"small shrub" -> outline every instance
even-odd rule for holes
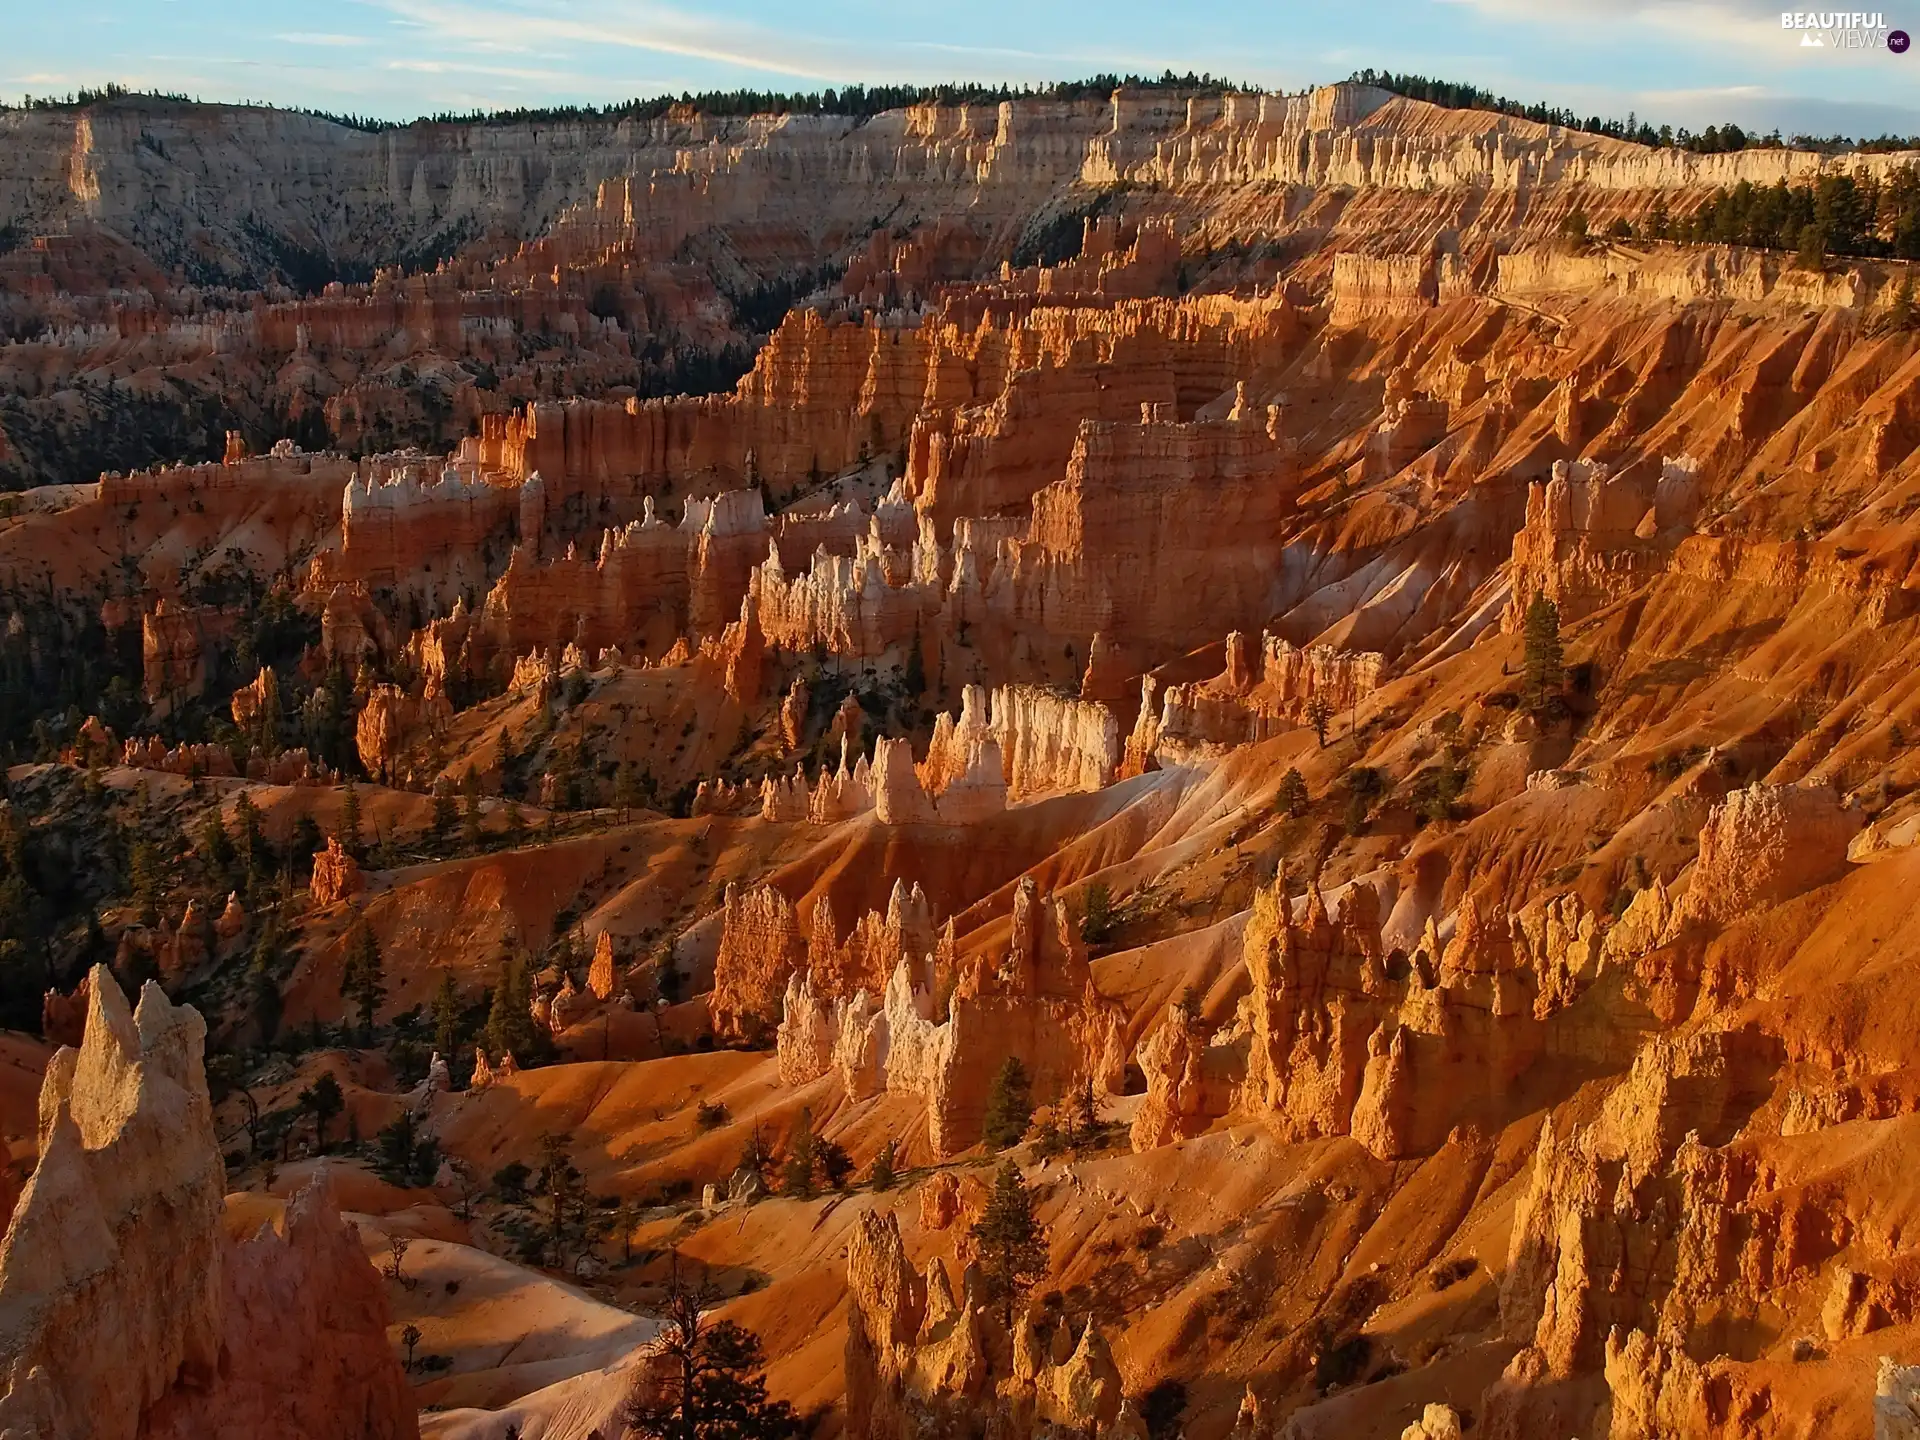
[[[701,1101],[696,1108],[696,1124],[701,1131],[711,1131],[727,1123],[730,1119],[730,1111],[724,1103],[717,1101]]]
[[[494,1172],[491,1185],[501,1199],[510,1203],[525,1200],[527,1183],[532,1173],[530,1167],[520,1161],[514,1161]]]
[[[1470,1256],[1463,1256],[1437,1266],[1429,1272],[1428,1278],[1430,1289],[1437,1293],[1445,1290],[1473,1274],[1478,1267],[1477,1258]]]
[[[1174,1440],[1180,1433],[1180,1422],[1188,1405],[1188,1393],[1185,1385],[1178,1380],[1168,1379],[1157,1383],[1139,1399],[1137,1409],[1151,1440]]]
[[[1367,1335],[1357,1333],[1342,1337],[1322,1346],[1315,1359],[1314,1377],[1316,1386],[1324,1393],[1353,1383],[1363,1375],[1372,1357],[1373,1341]]]
[[[1111,937],[1118,923],[1108,888],[1104,882],[1096,880],[1088,885],[1084,893],[1084,912],[1081,923],[1081,938],[1088,945],[1102,944]]]

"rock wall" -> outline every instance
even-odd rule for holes
[[[315,574],[316,583],[361,583],[373,588],[419,593],[423,598],[448,605],[464,591],[484,588],[489,578],[489,551],[505,555],[520,515],[520,487],[487,482],[475,469],[417,455],[373,456],[345,486],[341,496],[340,544]]]
[[[1238,408],[1225,420],[1177,424],[1168,406],[1144,409],[1138,423],[1082,422],[1063,479],[1036,492],[1028,537],[1014,544],[988,587],[987,606],[1010,627],[1086,642],[1097,631],[1119,644],[1179,653],[1220,635],[1222,626],[1255,629],[1274,612],[1282,519],[1289,512],[1297,483],[1293,449],[1279,440],[1277,413]]]
[[[1000,747],[1008,795],[1015,800],[1058,790],[1096,790],[1113,781],[1122,755],[1117,716],[1104,704],[1065,697],[1035,686],[998,686],[992,694],[990,727]]]
[[[1370,256],[1357,253],[1341,253],[1334,258],[1331,295],[1331,324],[1344,327],[1355,326],[1372,319],[1410,314],[1435,306],[1438,296],[1437,256],[1425,255]]]
[[[1517,1208],[1501,1295],[1501,1326],[1523,1346],[1483,1400],[1490,1434],[1514,1435],[1583,1422],[1583,1414],[1562,1409],[1571,1396],[1551,1382],[1603,1369],[1614,1396],[1616,1434],[1700,1433],[1704,1417],[1702,1371],[1669,1337],[1684,1337],[1717,1311],[1729,1292],[1759,1293],[1807,1279],[1818,1254],[1789,1234],[1795,1222],[1763,1199],[1753,1154],[1725,1145],[1738,1125],[1739,1097],[1766,1051],[1753,1034],[1709,1032],[1657,1037],[1637,1055],[1627,1078],[1607,1095],[1596,1121],[1563,1133],[1544,1127],[1526,1194]],[[1629,1255],[1660,1256],[1651,1266],[1625,1263]]]
[[[1323,704],[1330,717],[1348,712],[1380,686],[1386,670],[1385,657],[1375,652],[1352,652],[1325,645],[1298,647],[1271,633],[1261,636],[1260,673],[1254,676],[1247,636],[1234,631],[1225,642],[1227,666],[1219,675],[1201,682],[1166,684],[1153,674],[1142,677],[1142,699],[1134,729],[1126,741],[1121,773],[1134,775],[1161,763],[1178,763],[1311,724],[1316,701]]]
[[[1264,1117],[1279,1133],[1295,1141],[1349,1134],[1379,1158],[1397,1159],[1434,1153],[1461,1124],[1504,1124],[1513,1086],[1548,1049],[1601,1059],[1575,1008],[1603,970],[1605,950],[1595,927],[1572,901],[1513,918],[1492,900],[1470,893],[1460,902],[1450,939],[1443,943],[1432,920],[1399,974],[1389,972],[1376,891],[1360,881],[1346,888],[1332,913],[1312,885],[1298,907],[1285,897],[1283,877],[1257,893],[1242,947],[1251,989],[1244,1007],[1244,1074],[1235,1108]],[[1142,1138],[1172,1135],[1219,1112],[1216,1095],[1233,1063],[1239,1033],[1166,1035],[1150,1036],[1149,1094],[1160,1093]]]
[[[778,1022],[780,1005],[789,977],[801,969],[806,962],[806,944],[793,903],[772,886],[760,885],[745,889],[730,883],[725,893],[719,947],[715,962],[713,991],[708,1004],[716,1039],[726,1042],[751,1041]]]
[[[1834,156],[1766,149],[1711,155],[1659,150],[1485,112],[1448,111],[1350,83],[1296,95],[1116,93],[1107,101],[1012,100],[998,106],[914,106],[871,117],[663,115],[544,123],[418,126],[369,133],[306,115],[248,107],[191,106],[134,97],[68,110],[14,111],[0,118],[11,162],[0,176],[0,221],[47,233],[94,221],[145,245],[195,228],[206,231],[210,254],[235,269],[252,260],[260,243],[240,220],[341,257],[374,264],[470,231],[496,259],[550,229],[524,262],[528,278],[618,244],[638,258],[670,258],[691,235],[716,225],[757,244],[783,232],[861,237],[873,213],[965,214],[987,229],[1028,212],[1075,181],[1099,187],[1126,181],[1190,198],[1248,188],[1251,203],[1307,185],[1399,192],[1600,192],[1647,205],[1656,193],[1845,172],[1885,174],[1900,156]],[[1532,228],[1548,235],[1559,211],[1548,204]],[[794,187],[796,174],[832,181]]]

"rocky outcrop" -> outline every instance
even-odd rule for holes
[[[709,1009],[716,1038],[737,1043],[759,1037],[777,1025],[788,980],[805,965],[808,951],[793,904],[772,886],[762,885],[744,889],[730,883],[725,894]]]
[[[264,724],[278,724],[280,704],[277,678],[271,666],[262,666],[251,684],[235,690],[230,700],[230,709],[234,723],[243,733],[253,735]]]
[[[787,979],[776,1045],[780,1072],[785,1082],[797,1085],[837,1069],[850,1094],[864,1097],[882,1088],[881,1062],[886,1050],[886,1032],[879,1013],[881,997],[891,976],[904,965],[918,970],[931,964],[937,946],[931,910],[922,889],[896,881],[885,912],[867,911],[842,940],[828,898],[816,901],[804,962]]]
[[[1178,653],[1218,636],[1223,628],[1256,628],[1273,610],[1273,576],[1280,563],[1280,526],[1298,488],[1292,447],[1280,442],[1278,410],[1237,406],[1225,420],[1185,423],[1172,420],[1172,405],[1147,405],[1137,423],[1083,422],[1062,479],[1033,495],[1033,521],[1025,539],[1013,543],[987,591],[987,606],[1005,624],[1085,643],[1097,631],[1115,643]]]
[[[195,1010],[174,1006],[150,983],[133,1012],[104,966],[89,976],[89,1008],[83,1044],[54,1055],[41,1094],[40,1160],[0,1246],[0,1352],[7,1366],[0,1425],[18,1435],[99,1437],[103,1440],[277,1434],[321,1440],[351,1426],[359,1433],[397,1440],[418,1435],[411,1398],[385,1337],[386,1309],[381,1282],[322,1194],[303,1195],[290,1212],[287,1241],[228,1242],[220,1226],[224,1177],[202,1066],[204,1026]]]
[[[358,715],[355,730],[356,749],[367,772],[385,782],[406,783],[425,778],[408,752],[418,745],[429,745],[452,720],[452,706],[443,694],[433,699],[413,696],[391,684],[379,684],[370,691]]]
[[[1836,877],[1845,869],[1848,845],[1863,823],[1858,812],[1843,806],[1831,787],[1756,784],[1732,793],[1710,812],[1700,835],[1699,855],[1680,905],[1682,919],[1720,924],[1755,913]]]
[[[289,1201],[281,1228],[265,1225],[249,1241],[224,1241],[220,1372],[219,1382],[205,1390],[182,1390],[160,1402],[141,1433],[152,1440],[249,1440],[267,1434],[310,1440],[350,1433],[376,1440],[410,1440],[418,1435],[414,1397],[387,1335],[390,1318],[385,1282],[367,1258],[356,1232],[335,1210],[322,1173]]]
[[[1020,1059],[1029,1074],[1035,1099],[1052,1103],[1090,1082],[1099,1094],[1117,1091],[1124,1065],[1119,1008],[1096,991],[1076,920],[1060,897],[1043,897],[1029,876],[1016,889],[1008,950],[993,956],[975,956],[961,969],[943,1015],[929,992],[927,969],[902,964],[889,979],[879,1023],[884,1024],[886,1089],[919,1097],[927,1106],[930,1144],[937,1155],[949,1155],[978,1141],[993,1078],[1010,1054]],[[951,958],[935,956],[934,974],[952,967]]]
[[[324,849],[314,855],[309,893],[316,905],[330,905],[359,893],[364,887],[365,881],[357,861],[340,843],[337,836],[330,836]]]
[[[1461,1440],[1463,1429],[1461,1417],[1452,1407],[1444,1404],[1428,1403],[1424,1408],[1421,1418],[1407,1426],[1402,1432],[1400,1440]]]
[[[1146,1091],[1131,1125],[1131,1144],[1137,1152],[1176,1142],[1205,1130],[1210,1122],[1232,1110],[1236,1086],[1246,1070],[1245,1044],[1235,1045],[1231,1036],[1211,1037],[1203,1021],[1181,1001],[1172,1002],[1160,1022],[1138,1048],[1135,1058],[1146,1080]]]
[[[41,1033],[48,1042],[56,1046],[78,1047],[83,1041],[87,1016],[90,1006],[91,973],[83,976],[71,993],[63,995],[57,988],[49,988],[43,997]]]
[[[134,1440],[144,1414],[180,1385],[213,1377],[219,1364],[222,1287],[219,1224],[224,1178],[201,1066],[204,1025],[195,1011],[170,1005],[156,985],[146,986],[136,1014],[104,966],[90,974],[88,1015],[82,1046],[57,1052],[42,1088],[40,1160],[0,1247],[0,1303],[7,1320],[0,1347],[9,1368],[0,1421],[15,1433]]]
[[[1371,319],[1397,317],[1432,308],[1437,302],[1439,257],[1431,254],[1372,256],[1345,252],[1334,257],[1331,322],[1342,327],[1357,325]]]
[[[864,1440],[957,1433],[985,1421],[1014,1440],[1056,1433],[1114,1437],[1139,1433],[1139,1422],[1124,1401],[1121,1376],[1106,1342],[1091,1317],[1078,1324],[1022,1312],[1010,1332],[997,1308],[983,1302],[977,1271],[969,1267],[956,1298],[945,1265],[936,1257],[922,1277],[909,1265],[894,1216],[868,1212],[861,1220],[848,1251],[849,1318],[845,1362],[849,1435]]]
[[[1874,1440],[1913,1440],[1920,1435],[1920,1367],[1899,1365],[1890,1355],[1879,1358],[1873,1404]]]
[[[963,1149],[977,1141],[993,1076],[1011,1054],[1027,1067],[1037,1097],[1058,1100],[1090,1080],[1102,1093],[1117,1089],[1123,1064],[1119,1008],[1096,992],[1075,919],[1058,897],[1043,899],[1030,878],[1017,887],[1008,949],[959,964],[950,932],[936,939],[924,895],[897,884],[885,916],[870,911],[841,942],[824,899],[815,905],[813,933],[803,961],[785,964],[777,1047],[781,1077],[792,1085],[837,1072],[850,1096],[866,1096],[882,1090],[918,1096],[927,1105],[929,1142],[939,1156]],[[933,991],[938,977],[954,977],[944,1012],[936,1006]],[[786,934],[773,903],[769,935]],[[726,1013],[734,1014],[736,986],[729,983]],[[777,940],[770,953],[793,955],[792,940],[783,947]],[[750,908],[742,901],[740,936]],[[723,936],[723,954],[736,948]]]
[[[1002,756],[1009,796],[1017,800],[1056,790],[1097,790],[1113,780],[1121,758],[1119,727],[1115,714],[1103,704],[1062,696],[1038,687],[1002,686],[993,691],[990,726]]]
[[[1550,481],[1529,485],[1525,525],[1514,537],[1511,564],[1511,595],[1501,621],[1508,634],[1523,630],[1527,604],[1541,595],[1555,604],[1564,627],[1636,591],[1660,572],[1678,539],[1688,531],[1699,503],[1698,484],[1691,461],[1684,457],[1665,460],[1656,478],[1639,471],[1616,476],[1604,463],[1554,461]]]
[[[1752,1154],[1728,1146],[1741,1088],[1766,1052],[1755,1035],[1712,1032],[1656,1038],[1637,1055],[1626,1079],[1609,1093],[1595,1122],[1559,1135],[1550,1123],[1542,1132],[1528,1189],[1515,1215],[1500,1312],[1506,1334],[1524,1345],[1486,1399],[1496,1434],[1539,1421],[1540,1383],[1604,1369],[1615,1394],[1615,1435],[1694,1433],[1705,1381],[1699,1366],[1663,1338],[1687,1334],[1735,1285],[1753,1291],[1782,1283],[1808,1258],[1783,1240],[1781,1212],[1758,1201]],[[1650,1268],[1623,1263],[1638,1253],[1666,1257]]]
[[[1224,1111],[1218,1093],[1240,1073],[1236,1108],[1261,1116],[1281,1134],[1297,1141],[1347,1134],[1382,1159],[1432,1154],[1462,1125],[1504,1123],[1512,1086],[1547,1048],[1560,1020],[1601,974],[1603,949],[1592,926],[1560,911],[1519,921],[1490,899],[1469,892],[1453,919],[1453,936],[1443,944],[1432,920],[1413,952],[1391,966],[1381,933],[1379,897],[1367,882],[1348,885],[1331,912],[1315,885],[1297,902],[1286,897],[1284,876],[1257,892],[1242,944],[1251,991],[1243,1005],[1244,1027],[1211,1034],[1188,1019],[1179,1034],[1166,1021],[1141,1050],[1150,1091],[1137,1141],[1178,1136]]]
[[[142,618],[141,645],[143,672],[143,693],[150,703],[176,703],[198,696],[207,685],[209,650],[231,627],[231,619],[215,608],[191,606],[163,597]]]
[[[487,560],[490,544],[503,549],[521,510],[519,489],[487,483],[473,463],[447,462],[414,452],[369,457],[340,493],[340,548],[327,554],[309,581],[317,585],[347,584],[414,594],[432,603],[449,605],[463,592],[484,587],[489,577]]]
[[[1259,674],[1255,675],[1247,637],[1236,631],[1225,639],[1226,668],[1218,675],[1199,682],[1165,683],[1158,674],[1143,675],[1141,708],[1124,750],[1122,773],[1137,774],[1163,763],[1181,763],[1311,724],[1319,706],[1328,719],[1349,714],[1380,686],[1386,672],[1386,658],[1377,652],[1352,652],[1325,645],[1298,647],[1271,633],[1261,636]]]

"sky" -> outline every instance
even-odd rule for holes
[[[1879,31],[1862,50],[1824,31],[1820,47],[1750,0],[1357,0],[1317,4],[1210,0],[812,0],[804,6],[764,0],[327,0],[0,0],[0,100],[114,82],[222,101],[247,100],[404,120],[440,111],[618,101],[637,96],[717,89],[813,90],[847,83],[972,81],[1034,83],[1104,73],[1207,72],[1264,89],[1297,90],[1371,67],[1470,82],[1514,99],[1700,129],[1713,122],[1820,135],[1920,134],[1920,49],[1894,54]],[[1893,0],[1883,25],[1920,34],[1920,0]]]

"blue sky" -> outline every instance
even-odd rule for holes
[[[1514,98],[1700,128],[1716,120],[1818,133],[1920,133],[1920,48],[1899,54],[1802,47],[1775,11],[1741,0],[1380,0],[1376,3],[1222,3],[1218,0],[1102,0],[1099,4],[1022,0],[815,0],[804,6],[756,0],[324,0],[65,0],[59,4],[0,3],[0,97],[53,93],[112,80],[222,100],[248,99],[405,119],[443,109],[609,101],[647,94],[716,88],[812,89],[854,81],[1046,81],[1108,71],[1202,70],[1272,89],[1297,89],[1371,66],[1474,82]],[[1920,0],[1895,0],[1884,22],[1920,34]]]

